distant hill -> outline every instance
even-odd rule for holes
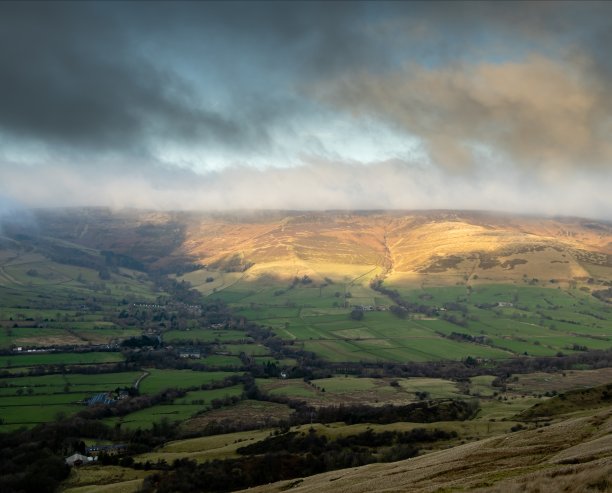
[[[437,284],[453,284],[461,280],[478,279],[482,282],[515,282],[526,278],[558,282],[585,282],[590,278],[612,279],[612,223],[578,218],[545,218],[462,211],[285,212],[219,213],[156,212],[128,210],[115,212],[105,209],[66,209],[34,212],[34,225],[5,227],[5,235],[23,240],[36,234],[39,248],[45,248],[42,239],[51,238],[124,256],[123,263],[133,259],[132,268],[141,264],[146,268],[180,272],[201,266],[227,272],[242,272],[247,279],[268,276],[283,278],[306,275],[314,279],[340,274],[384,275],[390,283],[420,282],[424,279]]]

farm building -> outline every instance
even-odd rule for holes
[[[112,393],[108,392],[104,393],[97,394],[84,401],[88,406],[99,405],[99,404],[106,405],[110,405],[115,403],[117,401],[113,397]]]
[[[93,457],[96,457],[101,454],[112,455],[119,455],[125,453],[127,450],[127,444],[114,444],[110,445],[95,445],[85,448],[86,453]]]
[[[65,463],[70,466],[79,466],[85,464],[92,461],[93,459],[94,458],[90,457],[77,453],[75,453],[65,459]]]
[[[180,349],[179,354],[180,358],[198,359],[201,357],[201,353],[199,350],[195,349]]]

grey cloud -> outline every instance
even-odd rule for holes
[[[147,139],[154,137],[173,138],[186,142],[201,141],[235,145],[256,140],[266,142],[266,132],[226,114],[222,114],[199,104],[197,90],[177,73],[143,56],[124,25],[117,18],[123,9],[114,12],[112,5],[81,3],[27,3],[5,3],[0,6],[0,56],[4,74],[0,82],[0,129],[16,138],[32,138],[53,144],[97,150],[112,149],[146,154]]]
[[[391,74],[367,74],[322,85],[320,92],[322,98],[353,112],[372,114],[391,121],[406,131],[422,139],[435,163],[449,169],[460,170],[471,167],[483,157],[478,148],[483,146],[504,158],[505,165],[547,169],[607,167],[612,160],[612,145],[604,136],[609,128],[612,111],[609,88],[589,71],[591,61],[578,59],[573,65],[533,55],[526,60],[497,63],[457,64],[437,69],[428,69],[416,64]]]
[[[524,49],[572,44],[595,55],[606,52],[599,45],[609,37],[609,5],[597,3],[550,2],[525,4],[519,9],[515,3],[433,2],[132,2],[122,3],[4,2],[0,4],[0,59],[4,71],[0,86],[0,129],[15,137],[38,139],[54,145],[147,154],[150,139],[175,139],[179,142],[257,149],[272,145],[270,131],[277,125],[288,125],[294,116],[316,110],[309,107],[303,89],[335,77],[388,73],[407,61],[436,65],[469,57],[496,43],[506,54],[525,44]],[[203,101],[220,90],[229,91],[227,107],[216,108]],[[210,75],[221,87],[202,86],[202,77]],[[598,68],[609,57],[599,56]]]

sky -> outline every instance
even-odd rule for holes
[[[534,214],[581,216],[612,220],[612,2],[245,2],[4,2],[0,5],[0,214],[21,207],[97,206],[192,210],[264,209],[480,209]]]

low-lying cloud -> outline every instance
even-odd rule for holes
[[[311,210],[350,209],[459,209],[490,210],[549,215],[568,215],[612,219],[612,198],[609,193],[612,188],[612,171],[598,170],[596,180],[591,173],[577,170],[561,175],[534,176],[512,168],[504,169],[481,166],[478,173],[468,175],[452,174],[420,164],[394,160],[367,164],[314,161],[296,167],[259,169],[238,166],[204,174],[164,167],[99,169],[87,168],[78,174],[71,168],[44,166],[1,170],[5,193],[29,206],[108,206],[114,208],[132,207],[154,209],[193,210],[282,209]]]

